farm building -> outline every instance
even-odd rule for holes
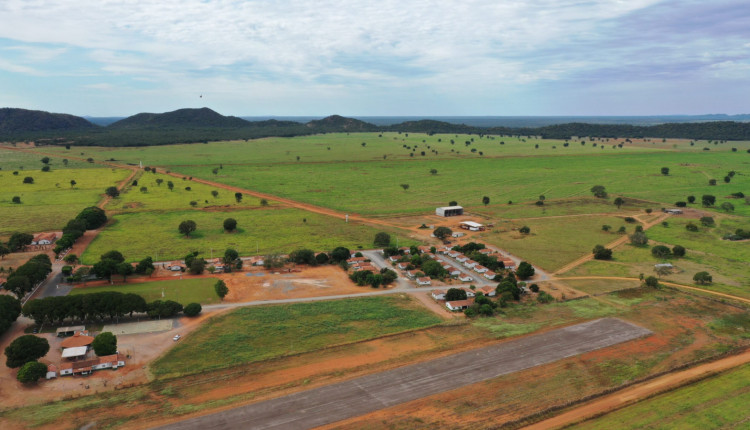
[[[36,235],[35,235],[30,245],[49,245],[53,243],[58,239],[55,233],[41,233]]]
[[[59,337],[64,337],[73,336],[76,332],[80,332],[85,331],[85,326],[80,325],[82,326],[73,326],[61,327],[57,328],[56,332],[56,336]]]
[[[680,209],[673,208],[669,209],[665,209],[664,212],[668,214],[677,215],[681,214],[684,212]]]
[[[655,264],[654,267],[656,269],[664,268],[667,269],[672,269],[675,267],[670,263],[661,263],[659,264]]]
[[[171,271],[179,271],[183,270],[184,267],[181,261],[173,261],[173,262],[167,263],[165,264],[165,268]]]
[[[449,310],[454,311],[456,311],[466,309],[472,305],[473,305],[474,301],[474,299],[468,299],[466,300],[461,300],[449,302],[446,302],[446,306]]]
[[[55,365],[50,364],[47,366],[46,379],[49,380],[57,377],[57,369]]]
[[[444,217],[457,216],[463,215],[464,211],[463,207],[459,206],[450,206],[446,207],[440,207],[436,208],[436,215]]]
[[[121,354],[114,354],[116,355],[105,356],[94,358],[96,359],[75,362],[63,363],[60,367],[60,376],[71,375],[87,375],[92,373],[93,371],[111,368],[116,369],[125,365],[125,357]]]
[[[460,228],[472,231],[484,231],[485,229],[484,225],[471,221],[463,221],[458,224]]]
[[[94,337],[88,336],[86,331],[76,331],[73,336],[69,337],[61,342],[61,347],[64,348],[87,347],[91,345],[94,341]]]
[[[61,357],[64,359],[76,360],[86,356],[88,352],[88,346],[79,346],[81,347],[76,347],[64,348]]]
[[[444,300],[446,291],[442,290],[432,290],[431,293],[432,297],[436,300]]]
[[[417,284],[421,286],[427,286],[431,285],[431,279],[428,277],[421,277],[417,278]]]

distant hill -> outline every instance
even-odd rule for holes
[[[108,128],[114,129],[161,128],[177,127],[194,128],[238,128],[251,126],[249,122],[237,117],[222,115],[206,107],[198,109],[181,109],[174,111],[160,114],[152,113],[140,113],[113,123],[108,126]]]
[[[67,130],[79,130],[97,127],[83,118],[66,114],[51,113],[43,111],[21,109],[15,108],[2,108],[0,111],[0,134],[5,135],[12,135],[33,132],[60,131]]]
[[[339,115],[333,115],[319,120],[313,120],[307,123],[306,126],[317,131],[337,131],[356,132],[375,131],[379,129],[377,126],[357,119],[343,117]]]

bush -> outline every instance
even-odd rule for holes
[[[648,239],[644,232],[636,232],[629,236],[630,242],[633,245],[638,246],[642,246],[647,245],[648,241]]]
[[[612,227],[609,225],[602,225],[602,231],[608,232],[610,231]]]
[[[667,258],[671,256],[671,251],[667,246],[661,245],[657,245],[653,247],[652,246],[651,252],[654,257],[659,258]]]
[[[703,226],[710,227],[714,226],[715,224],[713,217],[709,216],[704,216],[700,218],[700,222]]]
[[[687,202],[683,201],[679,201],[675,203],[676,208],[677,207],[685,207],[687,206]]]
[[[684,257],[686,253],[686,249],[682,246],[678,245],[675,245],[672,249],[672,254],[676,257]]]
[[[624,220],[627,223],[635,223],[638,221],[633,217],[625,217]]]
[[[544,304],[549,303],[554,301],[554,297],[552,296],[548,293],[544,291],[540,291],[537,297],[537,301],[540,303]]]
[[[529,288],[532,292],[537,293],[539,292],[539,287],[538,285],[534,283],[535,284],[531,284]]]
[[[33,177],[30,177],[28,176],[24,178],[23,181],[24,184],[33,184],[34,182],[34,181]]]
[[[329,260],[329,256],[325,252],[321,252],[315,256],[316,263],[319,265],[323,265],[328,264]]]
[[[331,251],[329,257],[333,263],[339,263],[346,260],[350,258],[351,254],[350,250],[344,247],[337,247]]]
[[[117,352],[117,337],[113,333],[109,332],[103,332],[96,336],[92,344],[94,351],[97,356],[103,356],[112,355]]]
[[[197,303],[191,303],[186,306],[185,307],[183,311],[184,315],[190,317],[195,317],[199,315],[201,313],[202,309],[201,305]]]
[[[374,241],[374,245],[377,247],[387,247],[390,245],[391,239],[390,235],[388,233],[382,232],[378,232],[375,236]]]
[[[306,264],[314,266],[316,263],[316,257],[314,251],[307,249],[301,249],[293,251],[289,254],[289,261],[298,264]]]
[[[535,270],[532,265],[527,262],[523,261],[518,265],[516,272],[516,276],[520,279],[527,279],[535,275]]]
[[[712,277],[709,273],[705,271],[701,271],[701,272],[696,273],[693,278],[694,282],[703,285],[712,283]]]
[[[645,281],[646,286],[653,288],[657,288],[659,287],[659,283],[657,278],[653,276],[650,276],[646,278]]]
[[[47,365],[40,363],[36,361],[31,361],[24,364],[19,371],[17,375],[17,380],[22,383],[27,384],[37,382],[41,378],[45,376],[47,371]]]
[[[227,295],[229,291],[227,286],[226,285],[223,280],[219,280],[215,283],[214,288],[216,293],[218,297],[223,300],[223,298]]]
[[[236,219],[232,218],[228,218],[224,220],[223,225],[224,230],[230,232],[235,230],[237,226],[237,222]]]
[[[605,246],[600,245],[596,245],[593,250],[594,259],[601,260],[610,260],[612,257],[612,250],[604,247]]]
[[[526,226],[524,226],[519,229],[519,231],[520,233],[525,234],[529,234],[530,232],[530,227]]]
[[[686,225],[686,230],[693,232],[695,232],[699,231],[699,230],[698,226],[691,222]]]

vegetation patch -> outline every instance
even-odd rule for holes
[[[215,278],[206,277],[204,278],[190,278],[174,280],[133,283],[122,285],[112,285],[97,287],[84,287],[74,288],[70,294],[75,295],[114,291],[125,294],[132,293],[143,297],[147,303],[157,300],[171,300],[183,304],[194,303],[209,304],[221,302],[214,290]]]

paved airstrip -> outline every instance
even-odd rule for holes
[[[505,342],[496,345],[407,366],[281,397],[187,420],[165,426],[160,429],[200,430],[219,429],[307,429],[354,417],[417,399],[595,350],[649,335],[649,330],[615,318],[603,318]]]

